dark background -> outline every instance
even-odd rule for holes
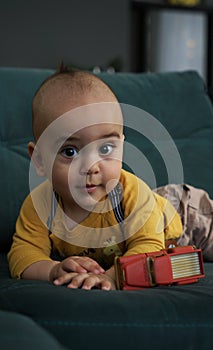
[[[166,8],[160,11],[153,8],[150,15],[143,20],[143,25],[136,26],[136,19],[131,0],[42,0],[0,0],[0,66],[47,68],[57,68],[62,60],[67,65],[90,70],[97,66],[103,71],[112,65],[116,71],[134,72],[139,71],[157,71],[195,69],[206,79],[208,69],[207,54],[207,19],[205,13],[188,10],[180,11]],[[142,0],[142,2],[155,3],[162,3],[167,6],[170,0]],[[144,46],[148,46],[147,53],[144,52]],[[144,32],[146,32],[146,45],[144,43],[145,37]],[[211,76],[213,70],[211,66]]]
[[[0,66],[34,67],[55,68],[62,60],[67,64],[75,65],[87,69],[96,66],[108,66],[112,61],[116,60],[116,64],[119,65],[119,70],[130,71],[130,21],[129,0],[92,0],[88,1],[68,0],[62,0],[58,1],[52,0],[39,0],[35,1],[27,0],[0,0]]]

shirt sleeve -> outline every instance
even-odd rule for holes
[[[16,231],[13,238],[13,242],[10,250],[8,254],[8,258],[10,271],[13,278],[21,278],[21,275],[26,268],[32,264],[38,261],[47,260],[51,260],[50,256],[51,248],[51,243],[49,237],[49,232],[47,227],[41,220],[34,207],[32,200],[31,195],[28,195],[23,204],[16,224]]]
[[[137,178],[130,175],[123,186],[125,188],[125,192],[122,203],[124,208],[125,218],[123,227],[126,240],[126,251],[124,255],[130,255],[142,253],[158,251],[165,248],[165,240],[166,236],[172,236],[179,237],[182,232],[182,226],[180,218],[171,204],[167,204],[166,200],[162,197],[156,195],[144,182]]]
[[[154,193],[154,194],[159,205],[163,213],[164,217],[164,232],[165,240],[177,240],[183,232],[183,230],[181,218],[177,211],[169,200],[161,196],[156,193]]]

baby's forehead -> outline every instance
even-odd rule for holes
[[[44,94],[43,93],[37,111],[34,126],[38,126],[40,132],[54,122],[60,117],[61,122],[67,124],[68,120],[70,123],[76,124],[76,122],[81,123],[81,128],[95,123],[121,122],[122,120],[119,104],[116,98],[109,89],[84,91],[80,94],[64,87],[60,90],[53,85],[51,88],[46,90]],[[61,118],[64,115],[69,119]]]
[[[74,132],[68,131],[63,134],[62,133],[57,135],[55,140],[54,141],[52,137],[53,144],[54,143],[59,147],[66,143],[71,143],[74,145],[84,145],[92,143],[93,144],[98,142],[103,142],[103,140],[115,139],[120,140],[118,139],[122,139],[123,132],[123,128],[122,126],[118,124],[105,123],[103,124],[97,124],[88,126],[84,128],[79,129]]]
[[[96,129],[102,129],[101,134],[105,135],[104,130],[109,130],[109,128],[112,130],[111,135],[113,132],[113,130],[117,130],[117,133],[121,135],[123,131],[123,120],[121,111],[119,103],[115,102],[101,102],[97,103],[94,103],[77,107],[66,112],[57,118],[53,118],[42,133],[42,137],[45,142],[55,143],[57,139],[62,143],[66,141],[70,136],[80,132],[83,136],[82,130],[87,131],[87,130],[91,131],[91,128]]]
[[[74,133],[80,130],[85,129],[89,127],[96,127],[102,125],[123,125],[123,120],[121,111],[120,106],[117,102],[98,102],[94,103],[91,103],[74,108],[66,112],[59,117],[54,120],[52,124],[54,124],[61,127],[61,130],[63,130]]]

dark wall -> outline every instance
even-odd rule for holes
[[[102,66],[107,65],[114,59],[118,60],[118,65],[122,64],[122,70],[130,70],[130,54],[129,50],[130,32],[130,11],[129,0],[92,0],[88,1],[68,0],[62,0],[58,1],[52,0],[39,0],[35,1],[27,0],[0,0],[0,66],[37,67],[44,67],[55,68],[62,59],[67,64],[75,65],[85,69],[90,68],[96,65]]]

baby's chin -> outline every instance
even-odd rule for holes
[[[77,193],[72,193],[72,198],[76,204],[78,206],[87,210],[92,210],[99,202],[103,201],[106,196],[105,192],[102,190],[97,193],[98,192],[97,190],[95,194],[94,191],[88,192],[86,190],[82,191],[84,190],[80,191],[75,192]]]

